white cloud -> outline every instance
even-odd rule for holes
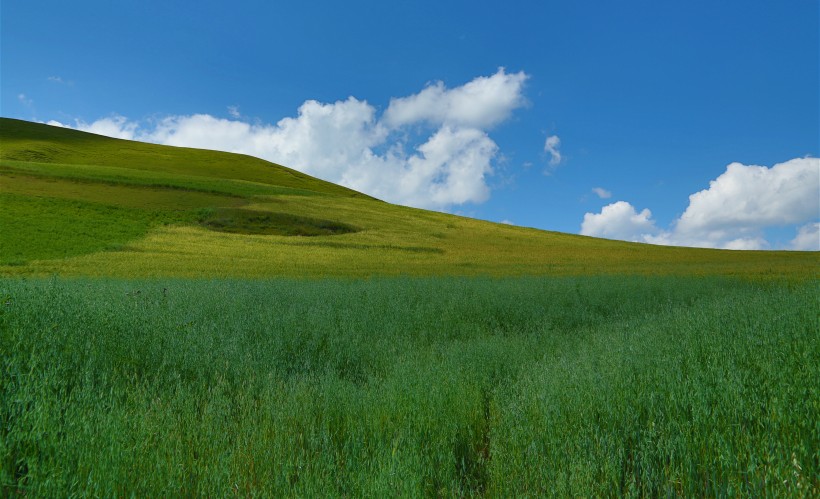
[[[820,214],[820,158],[798,158],[769,167],[733,163],[705,189],[689,196],[689,206],[673,224],[670,230],[652,232],[624,231],[618,236],[600,234],[607,229],[593,223],[604,223],[615,215],[612,207],[621,203],[632,206],[622,201],[605,207],[600,214],[587,213],[582,224],[582,235],[590,219],[591,234],[630,240],[640,240],[655,244],[734,249],[765,249],[771,246],[764,236],[764,229],[807,223],[817,219]],[[796,249],[817,247],[816,224],[802,226],[791,246]],[[609,207],[610,217],[603,216]]]
[[[233,118],[238,119],[242,116],[239,110],[239,106],[232,105],[227,107],[228,111],[228,114]]]
[[[75,126],[70,126],[54,120],[46,123],[53,126],[67,127],[101,135],[117,138],[131,140],[137,140],[137,135],[138,127],[136,123],[128,121],[125,117],[115,115],[97,120],[90,124],[80,120],[76,122]]]
[[[499,222],[500,224],[511,225],[515,225],[512,221],[508,219],[505,219]]]
[[[46,80],[52,83],[69,86],[73,86],[74,84],[75,83],[71,80],[66,80],[59,76],[55,76],[54,75],[46,77]]]
[[[806,224],[798,229],[797,235],[791,242],[791,249],[805,251],[820,251],[820,223],[815,222],[815,223]]]
[[[310,99],[300,106],[295,117],[287,117],[274,124],[253,124],[237,119],[224,119],[205,114],[172,116],[150,123],[132,122],[118,116],[101,119],[90,124],[79,121],[72,127],[105,135],[164,144],[237,152],[260,157],[354,189],[388,201],[424,208],[443,209],[466,203],[481,203],[491,195],[486,178],[493,173],[493,163],[498,153],[498,146],[487,134],[486,129],[503,121],[522,103],[521,85],[527,77],[524,73],[509,75],[501,68],[494,76],[477,78],[463,86],[447,91],[440,83],[408,98],[393,99],[385,114],[379,118],[376,108],[367,102],[352,97],[333,103],[321,103]],[[422,124],[435,124],[428,136],[417,143],[409,143],[404,127]],[[426,98],[418,97],[435,90],[438,103],[446,108],[442,115],[432,116]]]
[[[17,96],[19,102],[23,105],[27,107],[29,107],[33,104],[33,100],[29,98],[25,95],[25,94],[21,93]]]
[[[658,232],[649,209],[644,209],[639,214],[630,203],[621,201],[604,206],[599,214],[585,213],[580,232],[583,235],[639,242],[645,241],[647,237]]]
[[[512,111],[526,104],[523,94],[523,86],[528,76],[523,72],[508,74],[501,67],[494,75],[487,77],[479,77],[462,86],[447,90],[443,82],[437,82],[428,86],[419,93],[405,97],[391,99],[383,118],[386,125],[394,127],[425,122],[438,126],[442,125],[461,126],[483,129],[487,129],[508,119]]]
[[[445,206],[449,204],[480,203],[489,199],[489,189],[485,182],[485,176],[492,173],[491,160],[496,154],[498,147],[484,132],[473,129],[451,129],[445,126],[418,148],[419,154],[409,157],[406,165],[393,165],[393,169],[401,176],[400,193],[406,203],[416,206],[422,206],[432,201],[431,206]],[[376,191],[390,179],[382,177],[381,181],[370,190]]]
[[[611,192],[603,188],[599,187],[592,188],[592,192],[596,194],[600,199],[607,199],[611,198],[612,194]]]
[[[560,138],[556,135],[548,136],[545,142],[544,147],[544,151],[550,155],[549,164],[552,166],[558,165],[561,162],[562,158],[561,154],[559,150],[560,144]]]
[[[728,241],[722,244],[722,249],[739,250],[762,250],[767,248],[770,244],[762,237],[757,237],[753,238],[740,238]]]
[[[677,223],[676,231],[682,235],[693,234],[702,234],[715,239],[722,237],[709,234],[737,231],[757,230],[769,226],[782,226],[803,222],[820,215],[820,158],[797,158],[768,168],[761,166],[748,166],[738,163],[728,164],[727,171],[711,182],[709,188],[690,195],[690,204]]]

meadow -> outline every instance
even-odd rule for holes
[[[820,493],[820,324],[817,319],[819,252],[730,251],[651,246],[511,226],[389,204],[277,165],[243,155],[144,144],[0,118],[0,496],[302,496],[772,496],[817,497]]]
[[[390,204],[250,156],[125,141],[32,123],[0,118],[0,234],[13,235],[0,238],[0,276],[185,277],[189,278],[356,277],[410,275],[508,276],[513,275],[723,275],[761,278],[817,276],[820,260],[818,252],[742,252],[666,247],[607,240],[512,226]]]
[[[722,278],[637,277],[572,277],[564,278],[388,278],[365,280],[185,280],[45,279],[0,281],[0,348],[4,353],[0,382],[0,473],[5,495],[64,496],[72,495],[203,496],[255,495],[340,496],[677,495],[816,496],[820,482],[820,354],[816,283],[756,283]]]

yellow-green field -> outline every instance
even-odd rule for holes
[[[817,253],[783,252],[739,252],[654,246],[598,239],[505,225],[389,204],[277,165],[242,155],[138,143],[9,119],[0,120],[0,204],[0,275],[35,275],[149,277],[169,276],[184,277],[360,276],[383,275],[537,275],[620,274],[778,276],[815,277],[820,260]],[[239,226],[232,232],[217,231],[206,222],[210,209],[237,207],[280,215],[292,215],[355,228],[353,233],[311,236],[246,233]]]

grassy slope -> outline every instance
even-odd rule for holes
[[[0,137],[3,141],[2,160],[52,164],[92,165],[141,170],[163,174],[183,175],[224,179],[237,179],[269,185],[358,197],[366,196],[346,188],[318,180],[300,172],[245,155],[186,148],[159,147],[151,144],[109,138],[92,134],[17,120],[3,119],[0,123]]]
[[[80,275],[138,277],[176,276],[183,277],[223,276],[240,277],[291,276],[446,275],[599,274],[604,273],[757,275],[817,275],[818,253],[742,252],[659,247],[584,237],[510,226],[393,205],[262,160],[242,155],[131,142],[16,120],[0,119],[0,275]],[[242,208],[275,213],[273,219],[306,221],[313,227],[332,225],[356,228],[356,232],[296,238],[300,231],[283,230],[276,234],[242,233],[242,220],[236,220],[237,231],[211,230],[217,225],[209,222],[215,208]],[[247,213],[241,210],[220,212]]]

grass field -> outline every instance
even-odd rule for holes
[[[667,495],[816,496],[820,489],[820,356],[816,284],[758,284],[719,278],[588,277],[584,278],[397,278],[360,281],[20,280],[0,282],[0,349],[4,351],[0,409],[0,469],[5,490],[41,496],[91,495],[212,496],[263,494],[312,496],[469,495]]]
[[[504,225],[393,205],[261,160],[241,155],[138,143],[9,119],[0,119],[0,233],[7,235],[0,240],[0,276],[232,277],[259,278],[280,276],[303,277],[397,275],[595,275],[603,274],[728,275],[765,278],[783,276],[816,277],[820,256],[815,252],[741,252],[663,247],[604,240]],[[214,213],[234,213],[214,224]],[[248,219],[269,220],[265,223],[247,224]]]
[[[820,496],[820,336],[817,252],[726,251],[652,246],[515,227],[393,205],[252,157],[136,143],[13,120],[0,120],[0,496],[490,496]]]

